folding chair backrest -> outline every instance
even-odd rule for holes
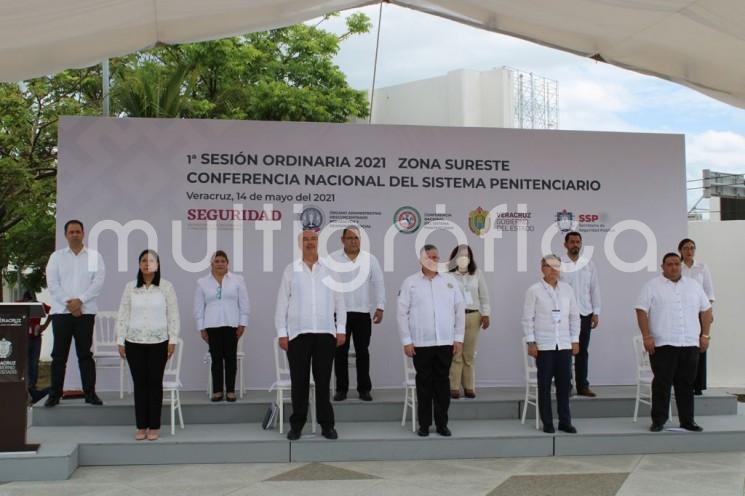
[[[168,380],[177,382],[180,382],[180,373],[183,354],[183,340],[179,338],[176,344],[176,348],[174,353],[168,361],[164,373],[164,380]]]
[[[413,359],[409,357],[404,353],[402,353],[403,357],[404,371],[404,379],[407,383],[415,380],[416,375],[416,371],[413,363]]]
[[[278,382],[290,379],[290,371],[286,352],[279,347],[278,338],[273,338],[274,359],[275,365],[275,380]]]
[[[118,312],[112,311],[99,311],[95,317],[95,327],[93,337],[93,353],[117,350],[117,336],[116,331]]]
[[[643,338],[638,335],[633,337],[634,354],[638,372],[651,370],[651,365],[649,359],[649,355],[645,349],[643,343]]]
[[[524,367],[525,378],[529,381],[531,377],[531,374],[537,374],[537,367],[535,363],[535,359],[527,354],[527,339],[523,336],[522,341],[523,348],[522,351]]]

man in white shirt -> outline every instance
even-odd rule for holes
[[[694,383],[696,376],[699,353],[707,350],[710,338],[711,304],[700,284],[692,279],[681,276],[681,259],[677,253],[667,253],[662,260],[662,275],[648,282],[642,290],[636,308],[637,320],[643,339],[644,346],[650,357],[650,362],[654,376],[652,384],[651,432],[660,432],[668,418],[671,387],[674,387],[680,427],[697,433],[703,430],[694,420]]]
[[[580,317],[575,295],[571,287],[566,283],[559,281],[561,262],[557,255],[547,255],[541,259],[542,280],[532,285],[526,292],[522,319],[528,354],[535,359],[537,370],[538,394],[538,405],[544,433],[555,433],[551,402],[551,384],[553,379],[556,386],[556,398],[559,421],[558,430],[569,433],[577,433],[576,428],[572,425],[569,403],[571,356],[576,355],[579,349]]]
[[[346,312],[343,295],[331,288],[336,276],[318,256],[317,248],[318,236],[314,230],[305,230],[301,235],[302,258],[288,265],[283,274],[279,289],[275,317],[279,346],[287,352],[291,378],[291,393],[293,412],[290,418],[291,428],[286,437],[292,441],[299,439],[307,417],[311,364],[316,388],[316,409],[318,421],[322,428],[322,435],[328,439],[337,439],[338,435],[334,427],[334,413],[330,401],[330,379],[336,347],[343,345],[345,341]]]
[[[45,407],[54,407],[59,403],[63,390],[67,360],[71,344],[74,337],[82,385],[86,403],[96,405],[103,404],[95,392],[96,376],[95,363],[91,350],[93,339],[95,316],[97,311],[96,300],[102,289],[105,276],[105,269],[103,259],[99,253],[88,249],[83,245],[84,229],[82,222],[78,220],[69,220],[64,227],[68,247],[56,251],[50,256],[46,269],[48,289],[53,299],[53,304],[51,309],[54,341],[52,353],[51,386],[48,399],[45,403]]]
[[[582,245],[582,235],[578,232],[573,231],[566,234],[564,246],[567,251],[566,256],[562,257],[562,268],[560,276],[560,280],[570,285],[574,291],[580,314],[579,352],[575,356],[574,367],[577,395],[596,398],[596,394],[589,388],[588,373],[588,352],[590,341],[591,329],[595,329],[599,323],[600,301],[600,295],[597,271],[593,262],[580,256]]]
[[[419,427],[417,434],[422,437],[428,436],[433,414],[437,433],[443,436],[451,436],[451,432],[447,426],[450,400],[449,389],[449,372],[453,355],[462,351],[465,329],[465,305],[460,287],[452,275],[446,272],[438,273],[439,254],[435,245],[425,245],[420,252],[421,270],[405,279],[399,292],[397,317],[400,336],[405,355],[412,358],[416,372],[417,408]]]
[[[369,345],[371,339],[371,309],[370,292],[374,293],[375,310],[372,322],[378,324],[382,321],[385,302],[385,291],[382,272],[379,262],[372,254],[360,250],[360,233],[357,227],[351,226],[343,229],[341,239],[344,247],[330,255],[335,262],[343,265],[337,272],[340,282],[347,286],[343,291],[347,314],[345,343],[336,350],[335,362],[336,388],[334,400],[341,401],[346,399],[349,385],[348,356],[350,341],[354,341],[355,356],[357,376],[357,388],[360,399],[364,401],[372,401],[371,390]]]

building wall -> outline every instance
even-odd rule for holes
[[[708,357],[708,386],[735,387],[745,386],[745,332],[743,332],[743,298],[745,294],[745,264],[742,263],[745,244],[745,221],[710,222],[700,221],[689,222],[689,237],[695,241],[697,246],[696,258],[709,266],[714,284],[716,300],[714,304],[714,321],[711,332],[712,337]]]
[[[406,83],[376,90],[372,112],[372,123],[379,124],[491,127],[513,127],[512,72],[503,68],[484,72],[460,69],[439,77]]]

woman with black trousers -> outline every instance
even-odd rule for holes
[[[194,314],[197,326],[203,339],[208,343],[211,357],[212,388],[213,394],[211,400],[216,402],[225,399],[230,402],[236,401],[235,386],[237,366],[237,344],[248,322],[249,312],[249,301],[245,282],[242,276],[228,271],[229,260],[227,254],[219,249],[212,257],[210,273],[198,280],[194,300]]]
[[[175,289],[171,283],[161,278],[159,256],[152,250],[145,250],[140,255],[137,279],[128,283],[125,287],[118,312],[117,327],[117,339],[119,352],[122,357],[127,359],[133,380],[136,423],[135,440],[147,439],[153,441],[159,439],[163,393],[162,385],[164,372],[167,361],[174,352],[180,328],[179,314]]]

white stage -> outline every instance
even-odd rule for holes
[[[210,403],[203,391],[183,394],[185,430],[177,429],[175,437],[168,433],[168,425],[164,422],[161,440],[155,442],[133,441],[133,409],[130,396],[121,401],[113,395],[102,395],[106,405],[93,408],[80,400],[66,400],[51,410],[40,406],[33,408],[33,426],[29,432],[29,441],[42,443],[39,452],[31,455],[0,454],[0,481],[67,479],[78,466],[203,463],[274,462],[452,459],[540,456],[738,451],[745,445],[745,416],[737,416],[737,398],[723,390],[711,390],[696,399],[697,422],[705,429],[703,433],[680,432],[672,430],[657,434],[649,433],[648,407],[642,405],[639,422],[633,423],[634,388],[629,386],[595,387],[600,397],[593,399],[574,397],[571,403],[574,424],[580,433],[573,435],[561,433],[550,435],[536,430],[532,421],[521,424],[522,389],[518,388],[480,389],[477,400],[453,400],[450,410],[452,438],[443,438],[433,432],[428,438],[420,438],[412,432],[410,422],[404,427],[400,426],[403,394],[400,390],[374,390],[375,401],[366,404],[354,398],[334,404],[339,440],[327,441],[307,426],[300,441],[290,442],[275,430],[262,431],[260,421],[273,395],[263,392],[249,391],[246,400],[235,403]],[[666,427],[678,427],[675,417]],[[163,420],[168,421],[168,410],[164,409]]]

